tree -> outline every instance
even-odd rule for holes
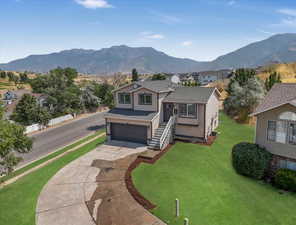
[[[232,79],[228,87],[228,96],[224,102],[224,111],[230,116],[236,119],[240,122],[247,122],[249,119],[249,114],[253,112],[253,111],[260,101],[264,98],[265,92],[264,87],[262,83],[258,78],[254,76],[250,76],[248,80],[241,82],[241,80],[237,81],[236,79]]]
[[[28,94],[24,94],[22,98],[17,105],[15,110],[11,116],[10,118],[16,122],[22,125],[26,126],[31,125],[35,123],[39,123],[43,125],[47,125],[51,117],[49,113],[46,109],[39,106],[35,97]]]
[[[275,72],[271,73],[269,77],[265,80],[265,87],[267,91],[271,90],[271,88],[272,88],[274,84],[278,83],[282,83],[281,79],[281,75],[279,73]]]
[[[152,76],[152,80],[166,80],[166,76],[164,74],[158,73],[159,74],[155,74]]]
[[[27,83],[29,80],[28,76],[26,72],[22,73],[19,74],[20,80],[20,82],[25,83]]]
[[[81,98],[81,102],[84,107],[87,111],[91,111],[96,110],[99,106],[101,101],[100,98],[95,95],[94,87],[92,86],[87,86],[87,87],[83,89]]]
[[[138,81],[139,77],[137,70],[134,68],[132,71],[132,82]]]
[[[7,75],[5,71],[0,71],[0,78],[5,79],[6,79]]]
[[[108,106],[109,108],[113,108],[114,104],[114,102],[112,90],[114,89],[113,86],[112,86],[105,82],[106,83],[101,84],[95,83],[93,83],[94,87],[94,95],[101,99],[101,104]]]
[[[20,162],[22,158],[15,156],[15,152],[21,153],[25,153],[30,151],[32,147],[32,139],[28,138],[24,133],[24,129],[23,127],[2,119],[3,113],[3,107],[0,102],[0,140],[1,138],[0,147],[0,175],[6,175],[13,171],[13,168]]]
[[[228,88],[226,90],[229,95],[233,94],[232,93],[232,84],[233,82],[237,82],[239,86],[245,86],[247,84],[248,80],[255,77],[256,73],[257,72],[253,69],[249,69],[241,68],[236,70],[234,75],[231,79]]]

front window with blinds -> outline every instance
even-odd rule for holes
[[[120,93],[118,94],[119,100],[119,104],[131,104],[131,98],[130,94],[126,93]]]
[[[180,117],[193,118],[197,118],[197,104],[179,104],[179,115]]]
[[[289,123],[289,143],[295,145],[296,145],[296,124],[294,121],[293,123]]]
[[[272,141],[276,141],[276,121],[268,121],[267,136],[267,140]]]

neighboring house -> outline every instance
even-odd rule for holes
[[[7,91],[3,96],[3,100],[8,101],[12,101],[17,99],[17,95],[13,92],[11,91]]]
[[[196,141],[206,141],[218,124],[219,100],[220,94],[215,88],[195,87],[179,87],[167,80],[162,81],[145,81],[133,83],[120,88],[114,91],[115,108],[105,114],[107,134],[109,140],[120,140],[148,144],[151,149],[163,149],[174,138]]]
[[[195,80],[199,82],[203,85],[206,85],[212,82],[214,82],[218,80],[223,80],[231,77],[231,76],[233,72],[232,70],[219,70],[217,71],[207,71],[199,72],[198,74],[194,76]]]
[[[273,158],[271,168],[273,170],[280,168],[286,168],[296,170],[296,84],[275,84],[265,98],[252,115],[257,117],[256,132],[256,143],[262,147],[264,147],[273,154]]]

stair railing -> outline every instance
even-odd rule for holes
[[[161,136],[160,141],[160,150],[164,149],[170,142],[170,141],[172,138],[173,132],[174,134],[174,129],[176,117],[175,116],[171,116]]]

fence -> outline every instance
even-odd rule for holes
[[[72,119],[75,118],[71,115],[70,114],[56,118],[50,120],[47,126],[53,126]],[[38,124],[32,124],[34,125],[27,126],[25,132],[25,134],[31,133],[37,131],[41,130],[45,128],[45,126]]]

